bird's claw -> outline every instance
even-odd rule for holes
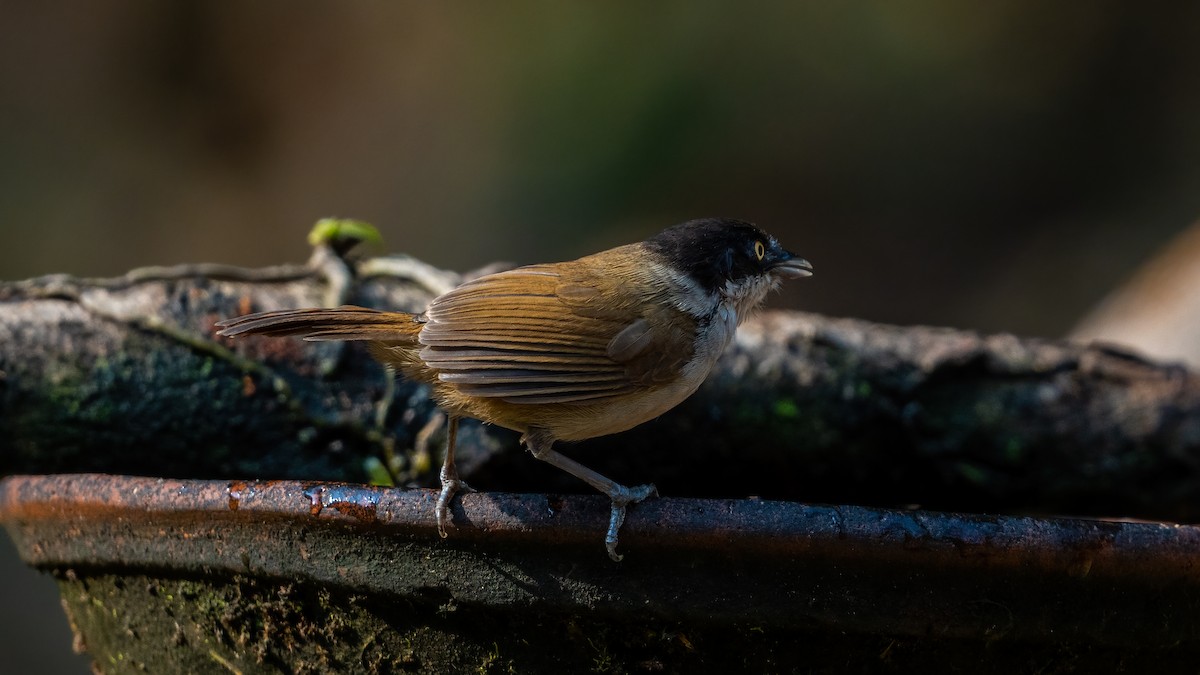
[[[448,537],[446,527],[451,522],[449,506],[456,494],[460,492],[475,492],[466,482],[459,479],[456,472],[449,472],[444,469],[441,473],[441,487],[435,511],[439,536],[444,539]]]
[[[615,562],[623,561],[623,555],[617,553],[619,531],[625,520],[627,507],[630,504],[639,502],[652,496],[659,496],[656,487],[651,484],[629,488],[622,486],[611,495],[612,503],[609,527],[606,534],[605,543],[609,557]]]

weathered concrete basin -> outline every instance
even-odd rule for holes
[[[955,663],[986,671],[1087,669],[1124,662],[1183,668],[1200,656],[1200,527],[1153,523],[981,516],[751,500],[657,499],[633,508],[621,538],[625,562],[611,563],[601,544],[608,508],[600,496],[465,494],[449,539],[439,539],[432,516],[434,492],[327,483],[185,480],[78,474],[10,477],[0,481],[0,517],[27,563],[55,574],[79,641],[103,672],[538,672],[673,672],[853,670],[923,671]]]

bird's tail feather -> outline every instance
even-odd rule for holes
[[[272,337],[297,336],[309,341],[364,340],[389,344],[415,344],[424,323],[418,315],[399,312],[388,312],[348,305],[335,308],[317,308],[271,311],[237,317],[217,322],[218,335],[229,337],[244,335],[260,335]]]

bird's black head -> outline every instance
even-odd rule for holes
[[[812,275],[812,267],[808,262],[783,249],[776,239],[751,223],[731,219],[710,218],[689,221],[668,228],[646,241],[645,245],[678,270],[687,274],[709,292],[724,289],[731,282],[736,284],[749,279],[759,277],[792,278]]]

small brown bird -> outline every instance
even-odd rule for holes
[[[464,486],[456,472],[454,454],[458,418],[469,417],[518,431],[532,455],[581,479],[612,499],[606,547],[613,560],[621,560],[615,549],[627,506],[656,493],[654,485],[625,487],[553,450],[554,441],[576,441],[624,431],[658,416],[680,403],[699,387],[733,337],[737,325],[784,279],[811,276],[812,265],[782,248],[776,240],[749,222],[705,218],[673,226],[641,243],[630,244],[568,262],[532,265],[476,278],[436,298],[423,314],[387,312],[352,306],[276,311],[249,315],[220,322],[221,335],[303,336],[307,340],[363,340],[377,360],[400,371],[406,378],[430,384],[436,401],[449,414],[448,445],[441,473],[442,487],[436,510],[439,531],[444,538],[450,500]]]

